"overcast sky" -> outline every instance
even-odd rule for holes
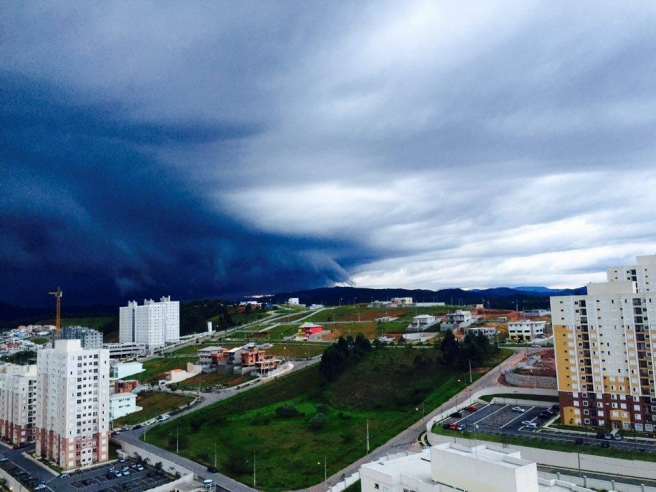
[[[361,287],[464,288],[525,285],[576,286],[604,279],[605,268],[634,262],[635,255],[656,254],[656,49],[656,8],[654,2],[379,2],[36,2],[0,2],[0,270],[1,300],[25,304],[50,302],[46,292],[61,285],[70,304],[123,301],[170,294],[179,299],[232,296],[351,283]]]

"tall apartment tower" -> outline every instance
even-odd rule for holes
[[[87,327],[75,326],[63,326],[61,329],[60,339],[79,339],[83,348],[88,349],[97,349],[103,347],[103,333],[97,330],[91,329]]]
[[[80,340],[56,340],[54,348],[39,351],[37,361],[37,392],[39,396],[36,412],[36,456],[48,458],[65,470],[102,462],[108,460],[109,446],[109,410],[110,406],[109,375],[109,351],[105,349],[83,349]]]
[[[119,314],[119,339],[120,343],[132,342],[145,344],[150,349],[159,347],[169,343],[175,343],[179,341],[180,335],[180,310],[179,301],[171,301],[170,296],[161,298],[158,303],[151,300],[145,300],[143,305],[139,306],[136,301],[130,301],[126,307],[121,307]]]
[[[588,284],[587,295],[551,297],[551,305],[559,396],[562,423],[572,425],[585,425],[653,432],[656,424],[656,387],[654,382],[655,348],[651,341],[656,339],[656,255],[638,257],[635,265],[607,269],[607,282]]]
[[[12,364],[0,365],[0,437],[7,438],[14,444],[31,443],[35,437],[35,417],[37,394],[36,388],[37,374],[37,365],[30,365],[24,366]]]

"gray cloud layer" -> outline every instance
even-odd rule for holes
[[[179,297],[212,296],[328,285],[351,280],[360,286],[441,288],[450,286],[577,285],[600,279],[599,270],[655,251],[654,142],[656,10],[649,4],[584,3],[573,6],[548,2],[438,2],[311,4],[305,2],[63,3],[31,2],[0,5],[1,162],[0,201],[2,286],[9,301],[29,303],[58,283],[85,303],[169,292]]]

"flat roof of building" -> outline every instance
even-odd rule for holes
[[[524,460],[518,457],[519,452],[507,450],[486,445],[479,445],[471,448],[452,443],[445,443],[432,448],[443,452],[457,455],[471,459],[490,463],[507,468],[519,468],[531,464],[531,461]]]

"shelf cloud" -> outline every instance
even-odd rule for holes
[[[47,292],[60,284],[72,303],[113,302],[170,294],[176,298],[227,297],[348,283],[364,287],[446,288],[531,285],[576,286],[602,279],[605,268],[656,252],[655,186],[656,55],[651,47],[656,33],[656,11],[648,4],[557,5],[552,2],[436,2],[317,4],[290,1],[265,4],[256,2],[132,3],[6,3],[0,6],[0,165],[0,257],[2,300],[28,305],[49,302]]]

